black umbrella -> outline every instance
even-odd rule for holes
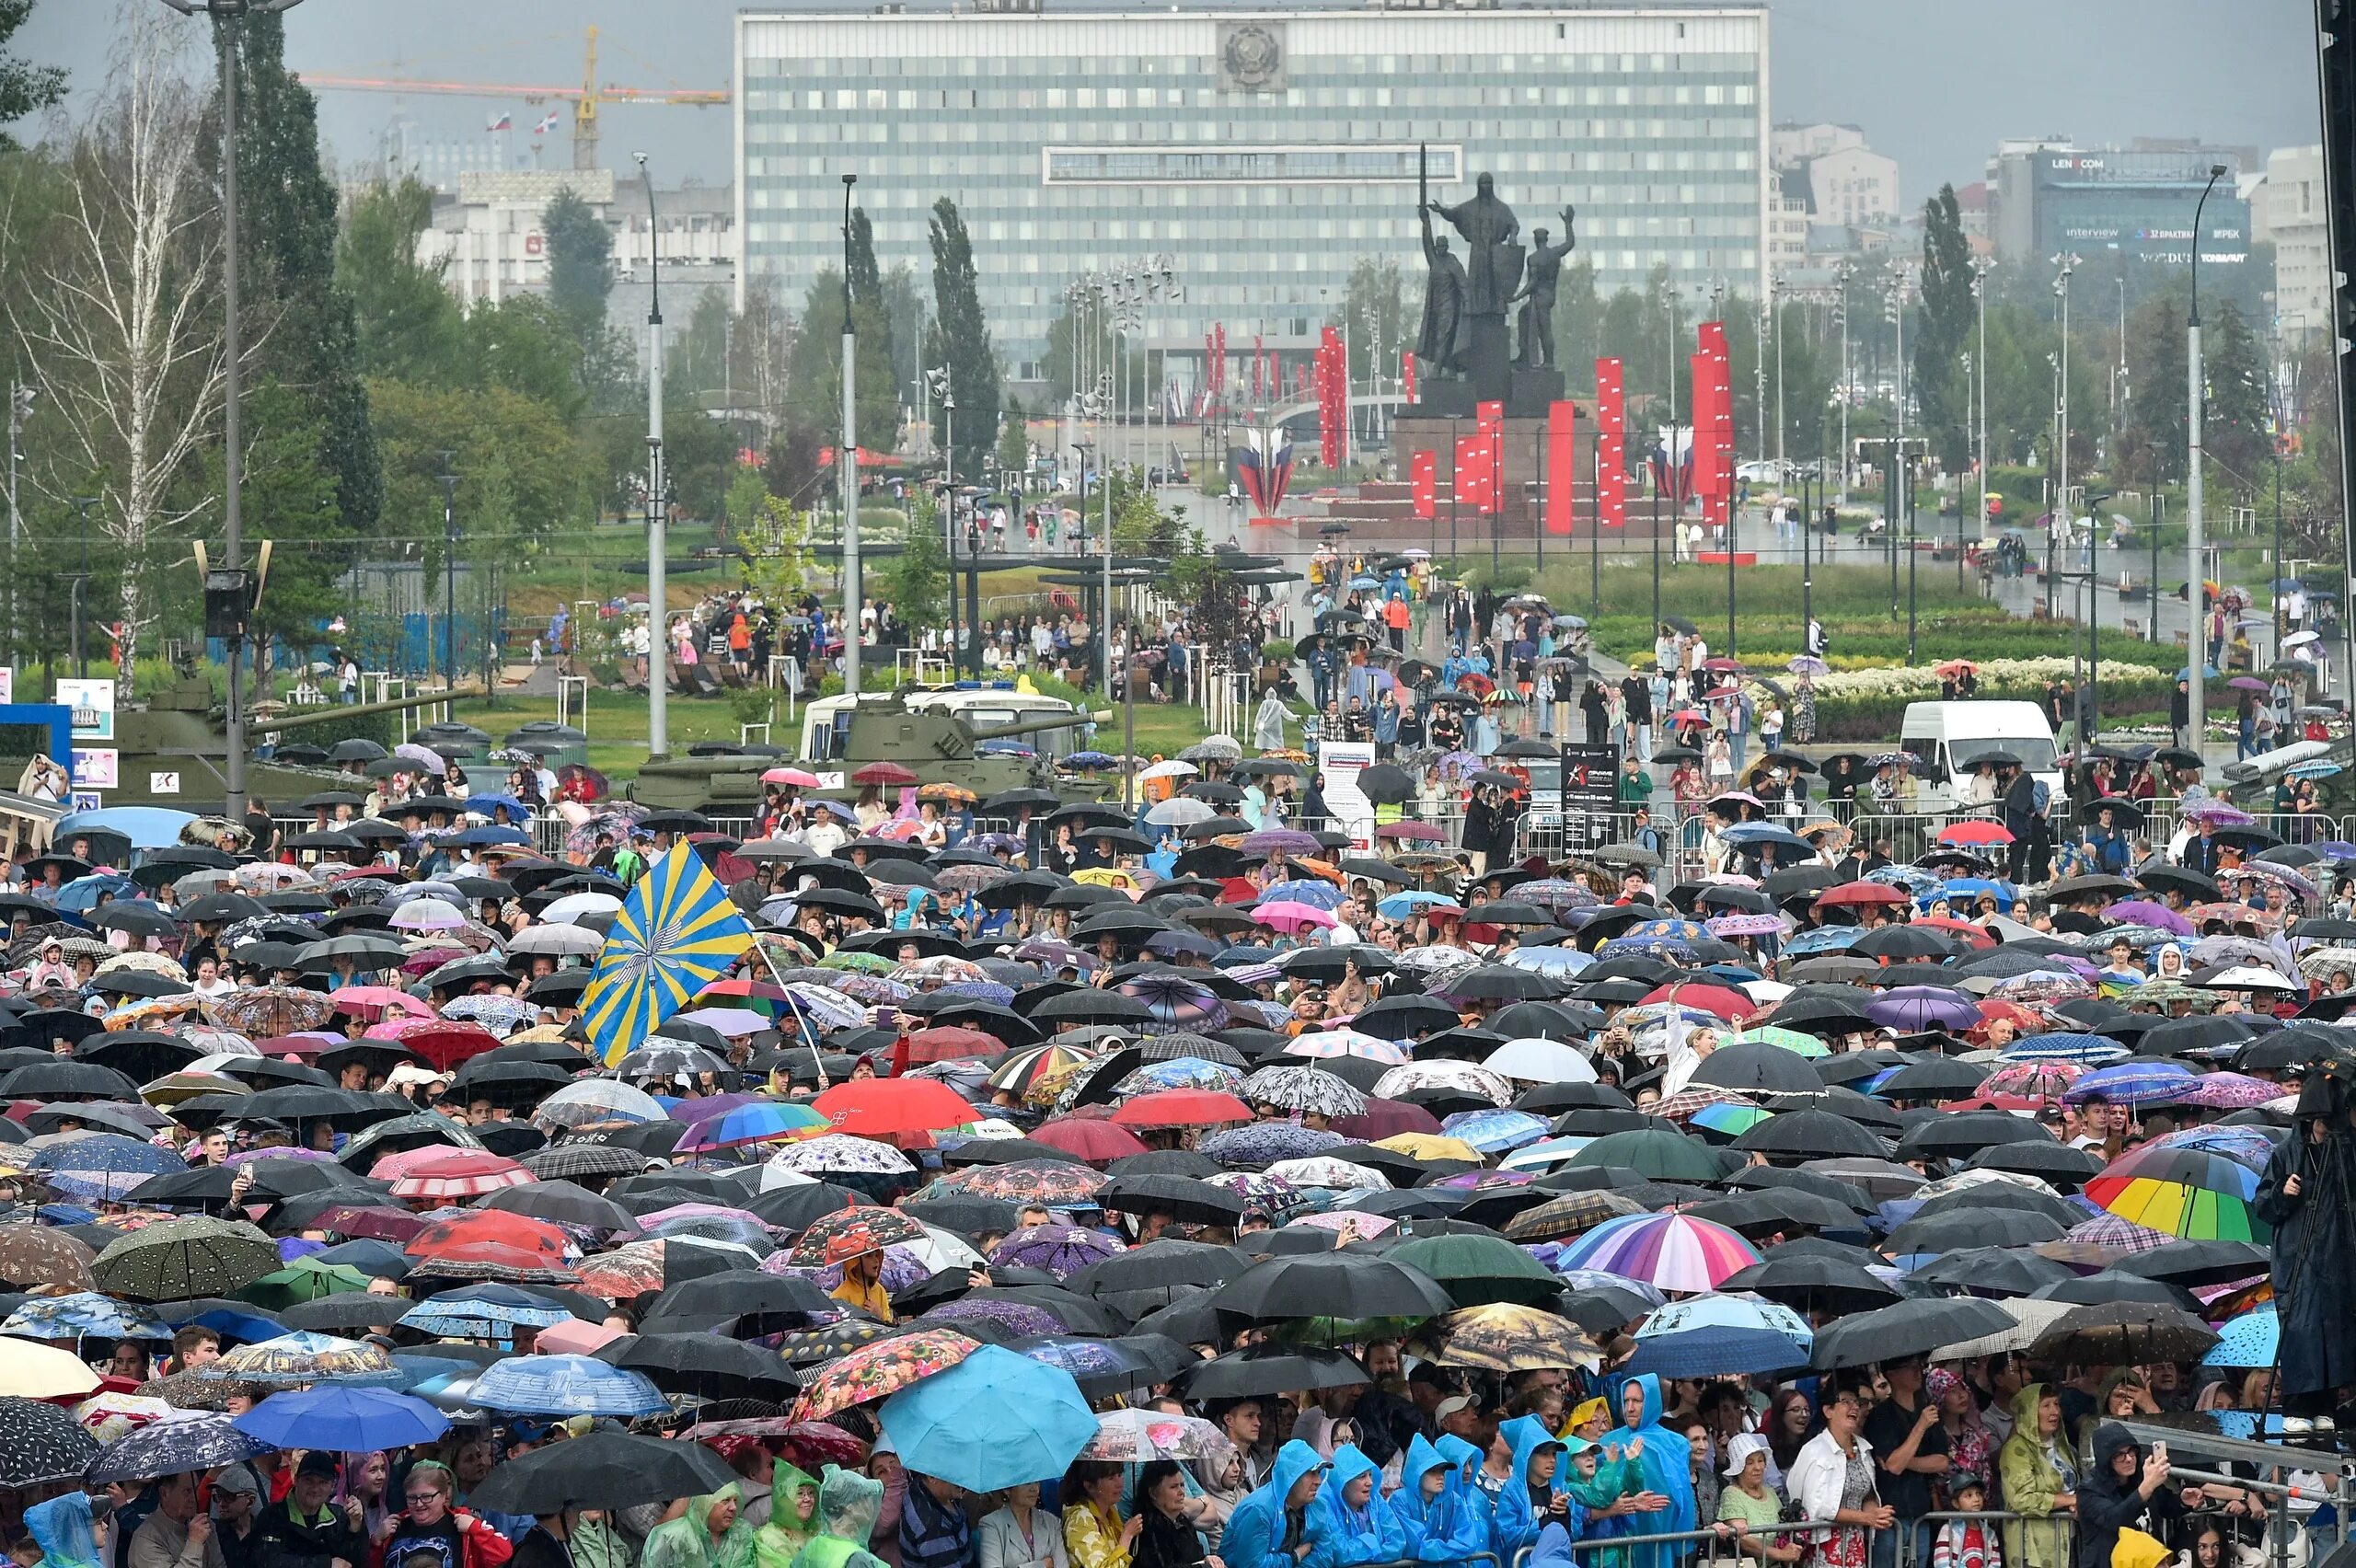
[[[800,1276],[769,1274],[749,1270],[737,1270],[667,1286],[647,1307],[648,1320],[658,1317],[733,1320],[737,1332],[755,1336],[807,1328],[814,1318],[838,1311],[840,1307],[812,1281]]]
[[[1944,1056],[1928,1056],[1908,1064],[1879,1082],[1875,1092],[1890,1101],[1940,1101],[1968,1097],[1975,1093],[1990,1070],[1983,1066]]]
[[[1937,1116],[1907,1129],[1898,1145],[1898,1158],[1950,1158],[1972,1154],[2001,1144],[2026,1143],[2050,1144],[2059,1141],[2050,1130],[2034,1122],[2002,1111],[1974,1111]]]
[[[2024,1141],[1996,1146],[1983,1150],[1959,1167],[1966,1170],[2000,1171],[2029,1176],[2064,1186],[2076,1188],[2103,1169],[2104,1161],[2090,1151],[2054,1142]]]
[[[746,1397],[787,1401],[800,1384],[780,1359],[742,1341],[711,1334],[678,1332],[643,1332],[617,1339],[594,1353],[596,1359],[619,1367],[643,1372],[663,1391],[705,1398]]]
[[[2053,1240],[2063,1235],[2067,1228],[2046,1215],[2025,1210],[1998,1208],[1976,1209],[1965,1208],[1913,1217],[1892,1230],[1884,1246],[1894,1258],[1921,1253],[1941,1253],[1967,1247],[2018,1247]]]
[[[1634,1290],[1606,1285],[1565,1296],[1554,1309],[1592,1335],[1601,1336],[1618,1332],[1628,1324],[1656,1310],[1659,1303]]]
[[[1804,1109],[1779,1113],[1750,1127],[1732,1141],[1734,1149],[1767,1155],[1770,1159],[1795,1163],[1800,1160],[1840,1158],[1887,1158],[1891,1146],[1858,1123],[1828,1111]],[[1791,1054],[1773,1045],[1762,1047],[1787,1056]]]
[[[2075,1270],[2025,1248],[1988,1246],[1961,1248],[1947,1252],[1915,1271],[1911,1277],[1931,1286],[1954,1288],[1982,1296],[2025,1297],[2066,1279],[2076,1278]]]
[[[2073,1308],[2046,1328],[2029,1346],[2028,1356],[2042,1363],[2100,1363],[2118,1366],[2200,1359],[2222,1337],[2192,1314],[2175,1305],[2122,1302]]]
[[[1248,1205],[1240,1194],[1191,1177],[1140,1173],[1117,1176],[1095,1193],[1097,1205],[1103,1210],[1138,1215],[1160,1212],[1181,1223],[1231,1227],[1240,1221]]]
[[[1315,1318],[1434,1317],[1455,1309],[1457,1304],[1440,1285],[1420,1270],[1380,1257],[1334,1252],[1275,1258],[1253,1265],[1215,1292],[1209,1304],[1219,1312],[1259,1321]]]
[[[1536,972],[1507,964],[1486,964],[1436,982],[1434,987],[1443,995],[1471,999],[1521,1000],[1551,997],[1559,995],[1562,987],[1553,980]]]
[[[585,1436],[548,1446],[502,1464],[469,1493],[469,1506],[498,1513],[550,1515],[579,1507],[619,1508],[716,1492],[737,1480],[726,1461],[702,1444],[671,1442],[607,1431],[595,1431]]]
[[[1840,1259],[1793,1253],[1778,1247],[1763,1261],[1722,1280],[1720,1289],[1727,1292],[1748,1291],[1804,1312],[1819,1310],[1837,1316],[1879,1309],[1900,1300],[1900,1293],[1860,1265]]]
[[[2059,1301],[2074,1305],[2105,1305],[2118,1303],[2168,1306],[2190,1310],[2200,1305],[2189,1290],[2178,1285],[2107,1268],[2093,1274],[2079,1275],[2073,1272],[2070,1277],[2053,1282],[2032,1293],[2032,1298]]]
[[[356,1336],[390,1328],[415,1304],[407,1298],[359,1291],[348,1290],[290,1305],[277,1314],[289,1328],[345,1336]]]
[[[2264,1275],[2269,1268],[2270,1253],[2264,1245],[2235,1240],[2177,1239],[2149,1251],[2130,1255],[2111,1266],[2118,1272],[2162,1281],[2187,1287],[2225,1284]]]
[[[1888,1307],[1847,1316],[1817,1331],[1812,1365],[1821,1370],[1836,1370],[1929,1354],[1941,1347],[2016,1329],[2015,1317],[1995,1303],[1969,1297],[1908,1299]]]
[[[1200,1364],[1181,1374],[1180,1380],[1188,1398],[1197,1401],[1263,1396],[1300,1389],[1314,1389],[1369,1384],[1373,1380],[1361,1364],[1343,1352],[1299,1345],[1249,1347]],[[1417,1311],[1415,1316],[1433,1316],[1438,1312]],[[1453,1310],[1452,1303],[1437,1310]]]
[[[65,1410],[47,1402],[17,1397],[0,1398],[0,1490],[19,1491],[77,1481],[98,1452],[98,1441]]]
[[[637,1234],[639,1228],[633,1216],[612,1199],[595,1193],[569,1180],[545,1178],[530,1184],[502,1189],[484,1197],[477,1206],[518,1214],[555,1224],[601,1231]],[[630,1159],[633,1170],[640,1162]]]
[[[272,1451],[275,1446],[235,1429],[227,1416],[208,1414],[159,1422],[137,1429],[102,1448],[85,1470],[83,1481],[95,1486],[115,1482],[144,1482],[172,1475],[215,1469]]]
[[[1826,1087],[1807,1059],[1781,1046],[1761,1040],[1726,1044],[1703,1059],[1693,1074],[1692,1081],[1746,1094],[1755,1092],[1815,1093]],[[1865,1152],[1843,1149],[1836,1152]]]

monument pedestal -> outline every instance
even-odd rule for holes
[[[1507,329],[1504,317],[1473,316],[1469,322],[1468,344],[1463,359],[1466,369],[1466,384],[1470,386],[1475,402],[1505,402],[1511,393],[1513,374]]]
[[[1511,390],[1505,402],[1507,418],[1543,419],[1549,414],[1551,403],[1565,398],[1565,376],[1560,369],[1550,367],[1532,369],[1516,367],[1511,370]]]

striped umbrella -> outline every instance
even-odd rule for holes
[[[2017,1039],[2003,1050],[2002,1060],[2005,1063],[2061,1063],[2089,1066],[2119,1062],[2132,1054],[2127,1046],[2108,1037],[2085,1032],[2057,1032]]]
[[[657,1027],[722,974],[752,944],[751,930],[722,886],[690,846],[682,844],[653,863],[624,899],[583,1000],[582,1017],[589,1039],[608,1066],[618,1062]]]
[[[1652,1285],[1668,1291],[1695,1293],[1715,1290],[1725,1277],[1761,1261],[1756,1251],[1735,1231],[1720,1224],[1681,1214],[1643,1214],[1609,1221],[1564,1249],[1553,1266],[1558,1274],[1572,1269],[1592,1270]]]
[[[1045,1043],[1013,1052],[995,1065],[987,1080],[992,1088],[1022,1093],[1042,1079],[1091,1059],[1090,1053],[1068,1045]]]
[[[2085,1183],[2085,1195],[2108,1212],[2143,1227],[2190,1239],[2270,1241],[2271,1228],[2251,1212],[2261,1167],[2212,1140],[2177,1143],[2162,1139],[2123,1155]]]

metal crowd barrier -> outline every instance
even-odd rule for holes
[[[1658,1544],[1699,1544],[1706,1549],[1699,1554],[1705,1562],[1719,1562],[1726,1549],[1735,1548],[1733,1555],[1739,1557],[1738,1544],[1743,1534],[1728,1525],[1723,1533],[1712,1528],[1681,1532],[1611,1536],[1575,1541],[1569,1547],[1575,1558],[1581,1552],[1598,1552]],[[1752,1537],[1809,1532],[1842,1528],[1829,1521],[1808,1520],[1752,1527],[1747,1532]],[[1530,1551],[1525,1548],[1515,1558],[1515,1568],[1521,1568]]]
[[[2060,1530],[2061,1562],[2064,1568],[2075,1560],[2076,1515],[2059,1512],[2039,1517],[2008,1510],[1947,1511],[1928,1512],[1911,1521],[1900,1521],[1892,1527],[1899,1532],[1897,1568],[1928,1568],[1928,1558],[1919,1561],[1915,1557],[1916,1543],[1923,1539],[1925,1526],[1932,1536],[1940,1532],[1948,1522],[1977,1519],[1999,1530],[2006,1524],[2019,1524],[2024,1529]],[[2007,1556],[2007,1568],[2025,1568]],[[2008,1551],[1999,1539],[1999,1551]]]

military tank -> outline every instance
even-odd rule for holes
[[[118,751],[118,785],[102,792],[106,806],[155,806],[184,811],[216,810],[226,790],[221,773],[225,762],[225,723],[209,681],[201,670],[183,670],[146,698],[144,706],[117,711],[111,745]],[[248,723],[248,735],[296,739],[308,730],[383,714],[409,711],[481,696],[480,686],[460,686],[453,693],[419,696],[370,704],[329,707]],[[246,782],[249,797],[278,809],[304,796],[349,782],[349,777],[326,767],[306,767],[276,760],[248,759]]]
[[[804,767],[822,775],[838,772],[846,778],[869,763],[889,760],[913,771],[921,783],[954,783],[982,798],[1017,788],[1046,789],[1073,802],[1103,798],[1108,785],[1059,778],[1047,757],[984,751],[985,743],[1111,721],[1110,711],[1065,713],[990,725],[973,726],[954,713],[910,709],[895,692],[863,696],[849,712],[840,758]],[[780,761],[775,754],[747,752],[732,755],[696,755],[649,762],[625,789],[629,798],[653,810],[694,810],[709,815],[753,815],[762,801],[761,774]]]

